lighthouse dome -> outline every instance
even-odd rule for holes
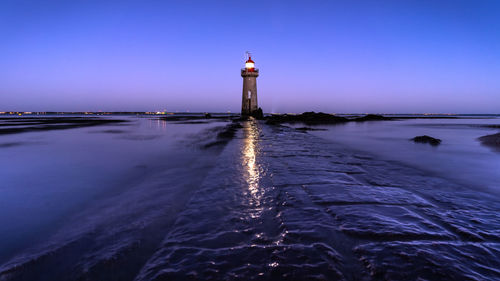
[[[252,57],[249,57],[245,64],[245,68],[250,69],[254,69],[255,65],[254,61],[250,58]]]

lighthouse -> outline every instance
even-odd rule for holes
[[[250,54],[248,52],[248,58],[245,64],[245,68],[241,69],[241,75],[243,78],[243,82],[242,105],[241,114],[246,116],[258,114],[257,92],[257,88],[256,79],[259,74],[259,70],[255,67],[255,63],[252,59]]]

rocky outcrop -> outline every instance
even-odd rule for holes
[[[251,113],[251,117],[252,116],[257,119],[260,120],[264,119],[264,116],[263,111],[260,107],[256,110],[255,110]]]
[[[391,117],[386,117],[381,115],[369,114],[368,115],[361,117],[355,118],[353,121],[361,122],[366,121],[378,121],[389,120],[393,120],[393,118]]]
[[[478,139],[483,145],[491,147],[498,151],[500,151],[500,133],[497,133],[495,134],[483,136]]]
[[[427,135],[422,135],[424,136],[417,136],[411,139],[413,141],[416,143],[427,143],[432,145],[435,146],[439,145],[441,142],[441,140],[436,138],[431,137]]]
[[[350,121],[349,119],[342,117],[337,116],[330,114],[319,112],[320,113],[310,112],[304,112],[304,113],[296,115],[285,114],[281,115],[273,115],[267,118],[267,124],[295,123],[300,122],[309,125],[332,124],[342,123]]]
[[[272,115],[267,118],[267,124],[295,123],[301,122],[307,125],[314,125],[335,124],[349,122],[353,121],[357,122],[372,121],[393,120],[394,118],[390,117],[386,117],[381,115],[369,114],[368,115],[351,119],[321,112],[306,112],[296,115],[287,114],[279,115]]]

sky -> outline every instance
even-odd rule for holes
[[[257,79],[259,104],[265,112],[287,112],[320,111],[334,113],[500,113],[500,0],[463,0],[325,1],[314,0],[300,1],[190,1],[120,1],[88,0],[46,1],[0,0],[0,111],[144,111],[239,112],[241,105],[242,79],[239,71],[244,65],[246,51],[250,51],[260,73]]]

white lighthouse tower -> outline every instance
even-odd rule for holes
[[[255,64],[251,57],[250,53],[246,53],[248,54],[248,58],[245,64],[245,68],[241,69],[241,75],[243,78],[243,85],[242,104],[241,115],[251,115],[255,114],[258,109],[257,96],[257,90],[256,79],[259,74],[259,69],[255,68]]]

